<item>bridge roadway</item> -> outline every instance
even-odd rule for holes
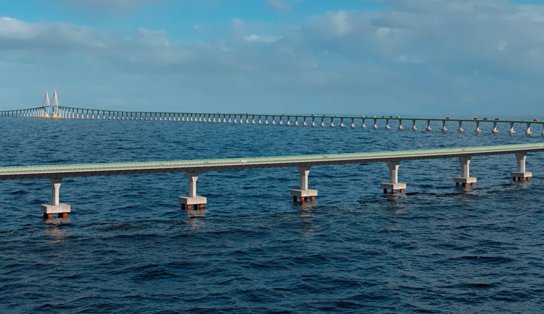
[[[57,178],[79,176],[96,176],[151,173],[223,171],[227,170],[237,170],[255,168],[290,167],[337,164],[383,162],[391,160],[409,160],[488,155],[527,152],[544,151],[544,143],[535,143],[531,144],[520,144],[474,147],[458,148],[425,149],[387,152],[374,152],[335,154],[287,156],[238,158],[189,160],[113,163],[97,163],[54,165],[43,165],[4,167],[0,167],[0,180],[13,179]]]
[[[461,164],[461,175],[453,179],[456,184],[468,188],[475,185],[476,178],[470,177],[470,165],[471,157],[485,155],[508,154],[515,154],[517,158],[517,168],[512,174],[512,180],[517,181],[529,180],[532,176],[531,172],[526,171],[525,166],[527,153],[544,151],[544,143],[533,143],[475,147],[427,149],[385,152],[376,152],[290,156],[214,159],[112,163],[97,163],[54,165],[41,165],[0,167],[0,180],[21,179],[36,179],[45,178],[50,179],[52,188],[52,204],[43,205],[44,215],[48,218],[52,218],[52,214],[58,214],[65,219],[70,211],[70,205],[60,203],[60,187],[61,179],[65,177],[119,175],[157,173],[186,172],[188,179],[189,196],[180,196],[180,201],[183,208],[197,207],[202,208],[207,202],[205,197],[197,195],[196,188],[198,173],[208,171],[238,170],[256,168],[298,167],[300,178],[300,188],[291,190],[291,194],[294,201],[303,203],[308,200],[313,200],[317,194],[317,190],[308,189],[308,174],[311,166],[338,164],[386,162],[389,168],[389,180],[381,184],[385,194],[391,189],[391,193],[402,192],[406,189],[406,183],[398,183],[398,170],[401,161],[409,160],[447,158],[458,158]]]
[[[394,127],[400,130],[407,128],[416,131],[424,122],[424,131],[431,132],[435,127],[446,134],[452,126],[457,131],[463,133],[468,123],[474,127],[474,133],[482,132],[481,126],[489,124],[491,133],[496,134],[501,132],[499,126],[507,125],[508,133],[512,135],[516,133],[515,126],[522,125],[525,129],[524,134],[533,135],[532,127],[536,125],[540,126],[541,133],[544,137],[544,122],[537,119],[529,120],[518,119],[480,118],[455,118],[385,116],[365,115],[327,115],[305,114],[275,114],[241,113],[165,112],[153,112],[119,111],[61,106],[55,108],[56,112],[50,113],[47,107],[42,106],[34,108],[0,111],[0,117],[30,117],[76,119],[137,120],[194,122],[209,123],[246,124],[268,125],[337,127],[366,128],[368,121],[373,129],[383,128],[388,130]]]

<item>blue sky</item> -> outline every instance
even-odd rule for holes
[[[0,109],[38,106],[45,91],[59,90],[61,104],[127,110],[201,111],[220,112],[261,112],[462,115],[541,115],[544,96],[544,1],[478,0],[204,0],[0,0]]]

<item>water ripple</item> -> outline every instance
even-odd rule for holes
[[[544,156],[530,153],[528,166],[536,176],[529,184],[510,183],[509,174],[515,166],[514,156],[473,157],[472,171],[478,178],[477,190],[465,192],[452,186],[452,177],[459,172],[457,159],[406,161],[400,167],[400,180],[409,183],[406,195],[382,195],[379,184],[388,177],[386,163],[311,167],[310,186],[319,189],[318,202],[301,207],[291,204],[288,190],[298,185],[297,169],[283,168],[201,173],[198,190],[210,200],[206,211],[182,212],[176,198],[186,192],[186,176],[177,174],[73,178],[63,180],[62,201],[72,205],[71,221],[46,224],[40,219],[40,205],[50,199],[48,180],[7,181],[0,184],[0,204],[5,214],[0,216],[0,313],[24,312],[123,313],[155,312],[236,313],[260,312],[285,313],[337,311],[344,312],[543,312],[544,254],[542,247],[544,211],[542,207],[544,182],[540,171]],[[339,129],[290,128],[123,121],[59,121],[3,119],[1,124],[3,153],[0,158],[1,165],[131,161],[333,153],[534,142],[543,140],[537,137],[479,135]]]

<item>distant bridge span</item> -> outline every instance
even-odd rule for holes
[[[57,104],[52,114],[49,106],[43,106],[32,108],[0,111],[0,117],[39,118],[95,120],[129,120],[152,121],[176,121],[183,122],[237,124],[305,127],[360,128],[409,130],[416,131],[420,128],[430,133],[434,128],[444,133],[450,132],[450,128],[455,131],[463,133],[467,127],[471,127],[474,133],[481,133],[484,128],[494,134],[500,133],[500,128],[505,126],[508,134],[513,135],[517,133],[516,129],[519,125],[527,136],[533,135],[535,126],[539,126],[540,133],[544,136],[544,121],[535,120],[472,118],[447,117],[443,118],[360,115],[331,115],[309,114],[274,114],[252,113],[217,113],[195,112],[155,112],[133,111],[121,111],[61,106]]]

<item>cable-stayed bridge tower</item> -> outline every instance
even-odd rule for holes
[[[52,106],[51,118],[61,118],[61,115],[59,109],[58,95],[56,89],[53,94],[52,102]]]
[[[52,101],[52,105],[51,103],[48,92],[45,93],[44,99],[42,104],[43,110],[41,117],[44,118],[61,118],[62,116],[59,106],[58,95],[56,89],[53,93]]]
[[[50,116],[50,106],[51,108],[49,97],[48,91],[47,93],[46,91],[42,105],[43,109],[43,111],[41,115],[42,118],[49,118]]]

